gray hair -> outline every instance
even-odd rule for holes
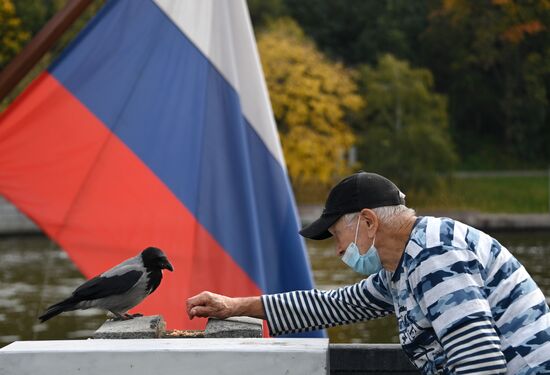
[[[372,210],[376,215],[381,224],[396,229],[402,226],[406,221],[408,219],[416,214],[415,210],[405,206],[406,205],[396,205],[392,206],[385,206],[372,209]],[[351,226],[355,219],[359,214],[359,212],[354,212],[343,215],[343,219],[346,226]]]

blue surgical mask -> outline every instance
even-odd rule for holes
[[[377,273],[383,268],[376,248],[374,245],[374,238],[372,245],[367,252],[363,255],[360,254],[359,249],[356,244],[357,240],[360,218],[360,216],[356,228],[355,241],[349,244],[342,258],[343,262],[346,264],[356,272],[366,275]]]

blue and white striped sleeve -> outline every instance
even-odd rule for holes
[[[262,295],[262,300],[270,332],[274,336],[288,333],[299,332],[331,327],[336,325],[353,323],[380,317],[393,313],[392,301],[385,284],[378,274],[369,277],[356,284],[328,291],[324,291],[315,289],[268,295]]]
[[[506,374],[506,361],[501,349],[500,339],[496,331],[491,311],[483,289],[482,266],[473,251],[441,246],[422,250],[431,252],[430,256],[422,256],[422,260],[407,276],[416,301],[431,324],[443,347],[447,360],[446,366],[454,374]]]

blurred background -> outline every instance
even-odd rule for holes
[[[291,182],[304,223],[319,213],[329,188],[342,177],[360,169],[380,173],[392,179],[407,195],[407,204],[422,214],[441,214],[458,218],[489,214],[497,224],[509,216],[515,218],[506,229],[489,225],[485,228],[521,260],[546,295],[550,295],[550,49],[550,2],[546,0],[415,0],[247,0]],[[64,253],[48,239],[31,230],[25,236],[8,231],[0,235],[0,346],[19,339],[59,339],[69,337],[86,337],[104,321],[104,315],[91,310],[63,316],[39,326],[35,321],[47,301],[68,295],[84,279]],[[0,0],[0,69],[4,68],[56,12],[66,4],[66,0]],[[307,243],[316,285],[320,288],[332,288],[360,280],[334,254],[331,240]],[[398,342],[393,317],[377,321],[329,329],[331,342]],[[43,70],[47,68],[105,2],[95,0],[80,18],[1,104],[0,112]],[[537,225],[514,228],[513,222],[525,223],[525,217],[536,218]]]

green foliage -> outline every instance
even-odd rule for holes
[[[530,177],[520,176],[522,177],[487,177],[455,178],[448,184],[442,188],[429,194],[425,193],[407,194],[407,204],[416,209],[427,211],[473,211],[503,213],[546,213],[550,210],[549,195],[549,176]]]
[[[68,0],[43,0],[39,1],[33,0],[13,0],[16,10],[17,15],[22,19],[22,28],[32,35],[35,35],[53,15],[63,7]]]
[[[258,46],[261,57],[275,117],[278,124],[279,132],[288,170],[295,187],[299,188],[306,184],[330,184],[337,178],[350,172],[344,155],[354,142],[353,133],[346,120],[346,116],[351,112],[357,111],[364,105],[361,97],[357,95],[357,88],[352,78],[352,73],[340,64],[332,62],[317,50],[312,42],[306,38],[297,24],[290,19],[282,19],[272,23],[258,36]]]
[[[256,31],[263,29],[268,23],[277,19],[278,18],[283,18],[288,16],[289,12],[283,0],[247,0],[250,15],[253,26]]]
[[[437,78],[439,89],[449,93],[453,132],[460,152],[468,163],[481,151],[480,142],[475,142],[483,135],[485,139],[482,144],[503,150],[517,160],[531,167],[545,167],[550,161],[550,105],[548,89],[550,85],[550,35],[548,28],[550,21],[550,6],[547,0],[537,0],[522,2],[507,0],[477,1],[469,0],[445,0],[437,2],[431,9],[429,26],[421,36],[424,46],[422,59],[432,70]],[[505,168],[511,165],[500,165]]]
[[[75,21],[62,36],[55,45],[52,49],[52,53],[55,60],[70,43],[77,37],[80,32],[91,20],[100,10],[106,2],[106,0],[93,0],[90,4],[85,10]],[[56,1],[66,2],[66,0],[58,0]]]
[[[445,97],[433,92],[433,77],[427,69],[412,69],[407,62],[399,60],[390,55],[383,55],[375,68],[365,65],[360,70],[360,80],[362,89],[368,104],[364,113],[365,120],[359,129],[361,142],[359,153],[360,159],[366,170],[378,172],[394,180],[404,191],[417,190],[431,190],[441,183],[439,176],[450,172],[457,159],[448,132],[448,123]]]
[[[344,1],[324,0],[284,0],[291,15],[302,26],[308,35],[312,37],[323,51],[350,64],[368,63],[373,65],[381,54],[390,53],[400,58],[415,62],[419,45],[418,36],[427,25],[427,0],[388,0],[384,1],[376,0],[348,0]]]

